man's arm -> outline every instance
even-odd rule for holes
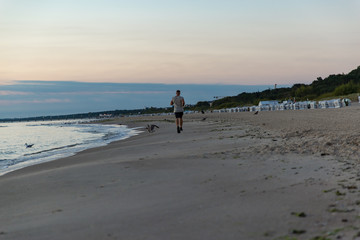
[[[173,105],[174,104],[173,100],[171,100],[170,105]]]
[[[182,106],[185,106],[185,102],[183,97],[182,100]]]

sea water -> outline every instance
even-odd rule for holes
[[[73,155],[78,152],[86,149],[105,145],[111,142],[124,139],[139,133],[137,129],[131,129],[122,125],[111,125],[93,124],[89,122],[71,120],[67,121],[48,121],[1,123],[0,126],[0,176],[6,173],[28,166],[69,156]],[[28,146],[33,144],[33,147]]]

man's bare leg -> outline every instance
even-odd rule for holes
[[[176,118],[176,122],[177,132],[180,133],[180,122],[181,124],[180,118]]]

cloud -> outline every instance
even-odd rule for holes
[[[114,92],[110,91],[108,92],[104,92],[100,94],[159,94],[168,93],[168,91],[112,91]]]
[[[22,85],[39,86],[56,86],[57,84],[57,82],[51,83],[53,82],[46,81],[42,81],[26,80],[27,81],[23,80],[16,80],[18,81],[14,81],[8,82],[8,85]],[[60,82],[59,80],[58,82]]]
[[[67,103],[72,102],[68,99],[49,99],[39,100],[35,99],[33,100],[0,100],[0,105],[5,106],[9,105],[26,104],[41,104],[58,103]]]
[[[17,82],[16,81],[4,80],[0,79],[0,84],[1,86],[6,85],[13,85]],[[1,71],[0,74],[2,73]]]
[[[67,103],[72,102],[68,99],[46,99],[44,100],[34,100],[31,102],[36,103]]]
[[[169,91],[79,91],[75,92],[54,92],[48,93],[46,94],[53,95],[98,95],[117,94],[162,94],[169,93]]]
[[[0,91],[0,96],[7,96],[20,95],[24,96],[22,95],[32,95],[35,93],[28,92],[12,91]]]

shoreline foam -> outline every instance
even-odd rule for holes
[[[35,149],[31,148],[29,152],[23,150],[19,150],[18,157],[2,159],[0,171],[0,176],[26,167],[72,156],[87,149],[103,146],[115,141],[120,141],[135,135],[139,134],[139,131],[129,128],[126,126],[116,126],[116,130],[113,127],[109,128],[109,124],[88,124],[91,128],[83,123],[61,121],[56,122],[51,122],[48,124],[38,123],[34,124],[35,127],[39,125],[43,126],[45,125],[50,130],[46,129],[40,131],[40,135],[33,137],[32,130],[30,129],[20,129],[28,132],[27,134],[38,140],[36,143]],[[64,129],[63,126],[71,126],[72,128],[77,127],[73,131],[77,133],[80,131],[86,133],[90,133],[94,132],[104,134],[100,137],[90,136],[77,138],[75,143],[68,140],[54,141],[54,146],[48,144],[48,141],[44,142],[43,135],[45,131],[51,131],[51,128],[58,128]],[[16,142],[10,144],[11,146],[15,146]],[[2,147],[6,150],[6,145]],[[27,122],[25,126],[28,126]],[[26,135],[24,138],[27,139]],[[36,147],[41,146],[37,149]]]

